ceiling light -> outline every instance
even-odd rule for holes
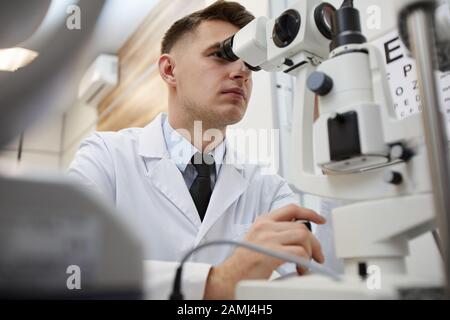
[[[31,50],[17,47],[14,48],[0,49],[0,71],[6,71],[13,72],[20,68],[24,67],[33,61],[39,54],[39,53]]]

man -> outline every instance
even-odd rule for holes
[[[188,250],[208,241],[222,239],[244,240],[259,245],[322,263],[324,259],[319,243],[304,225],[293,220],[308,220],[321,225],[325,220],[313,211],[296,206],[296,199],[284,180],[276,175],[263,175],[260,166],[242,163],[228,145],[225,136],[227,126],[239,122],[245,114],[252,88],[252,74],[243,61],[227,62],[217,55],[219,43],[234,34],[254,18],[243,6],[233,2],[219,1],[178,21],[168,30],[162,42],[162,53],[159,59],[159,71],[168,88],[168,114],[161,114],[143,129],[129,129],[114,133],[97,133],[83,142],[68,173],[101,190],[104,195],[113,201],[127,219],[136,225],[135,229],[145,241],[145,258],[152,273],[153,286],[158,286],[158,299],[167,297],[177,263]],[[232,299],[237,283],[245,279],[267,279],[275,269],[282,265],[282,261],[240,248],[218,247],[195,253],[186,267],[183,287],[187,298]]]

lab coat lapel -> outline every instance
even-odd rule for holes
[[[190,221],[199,230],[201,222],[191,196],[187,188],[181,173],[170,158],[164,138],[162,127],[162,114],[160,114],[148,125],[144,128],[139,138],[139,154],[143,159],[146,169],[146,174],[150,181],[161,193],[161,195],[165,197],[179,209]]]
[[[149,178],[153,184],[161,193],[165,197],[179,209],[192,223],[198,230],[200,228],[201,222],[195,206],[181,173],[173,162],[169,159],[161,159],[153,168],[149,174]]]
[[[222,164],[219,176],[214,188],[203,223],[201,226],[200,231],[196,239],[196,244],[197,246],[208,231],[221,217],[234,202],[244,193],[248,186],[248,183],[242,173],[243,169],[242,165],[238,162],[236,156],[228,146],[224,164]]]

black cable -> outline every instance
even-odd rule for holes
[[[331,270],[325,267],[313,265],[310,261],[304,258],[286,254],[282,252],[278,252],[248,243],[229,240],[217,240],[206,243],[190,250],[182,259],[178,268],[177,268],[174,280],[172,293],[169,297],[170,300],[182,300],[184,299],[181,288],[181,283],[183,266],[192,254],[209,246],[224,245],[229,245],[241,247],[283,260],[285,261],[294,263],[299,266],[305,267],[314,272],[319,273],[338,281],[340,280],[339,276]]]
[[[20,135],[18,148],[17,161],[19,164],[21,161],[23,149],[24,133],[23,131]]]

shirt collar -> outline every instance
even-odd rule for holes
[[[162,116],[163,117],[162,122],[164,139],[171,159],[182,173],[184,173],[188,164],[189,164],[192,157],[195,153],[200,152],[197,148],[190,143],[186,138],[174,129],[172,127],[169,123],[167,114],[164,113]],[[222,162],[223,163],[226,151],[226,144],[223,140],[219,145],[210,152],[208,153],[215,159],[216,176],[218,176]]]

